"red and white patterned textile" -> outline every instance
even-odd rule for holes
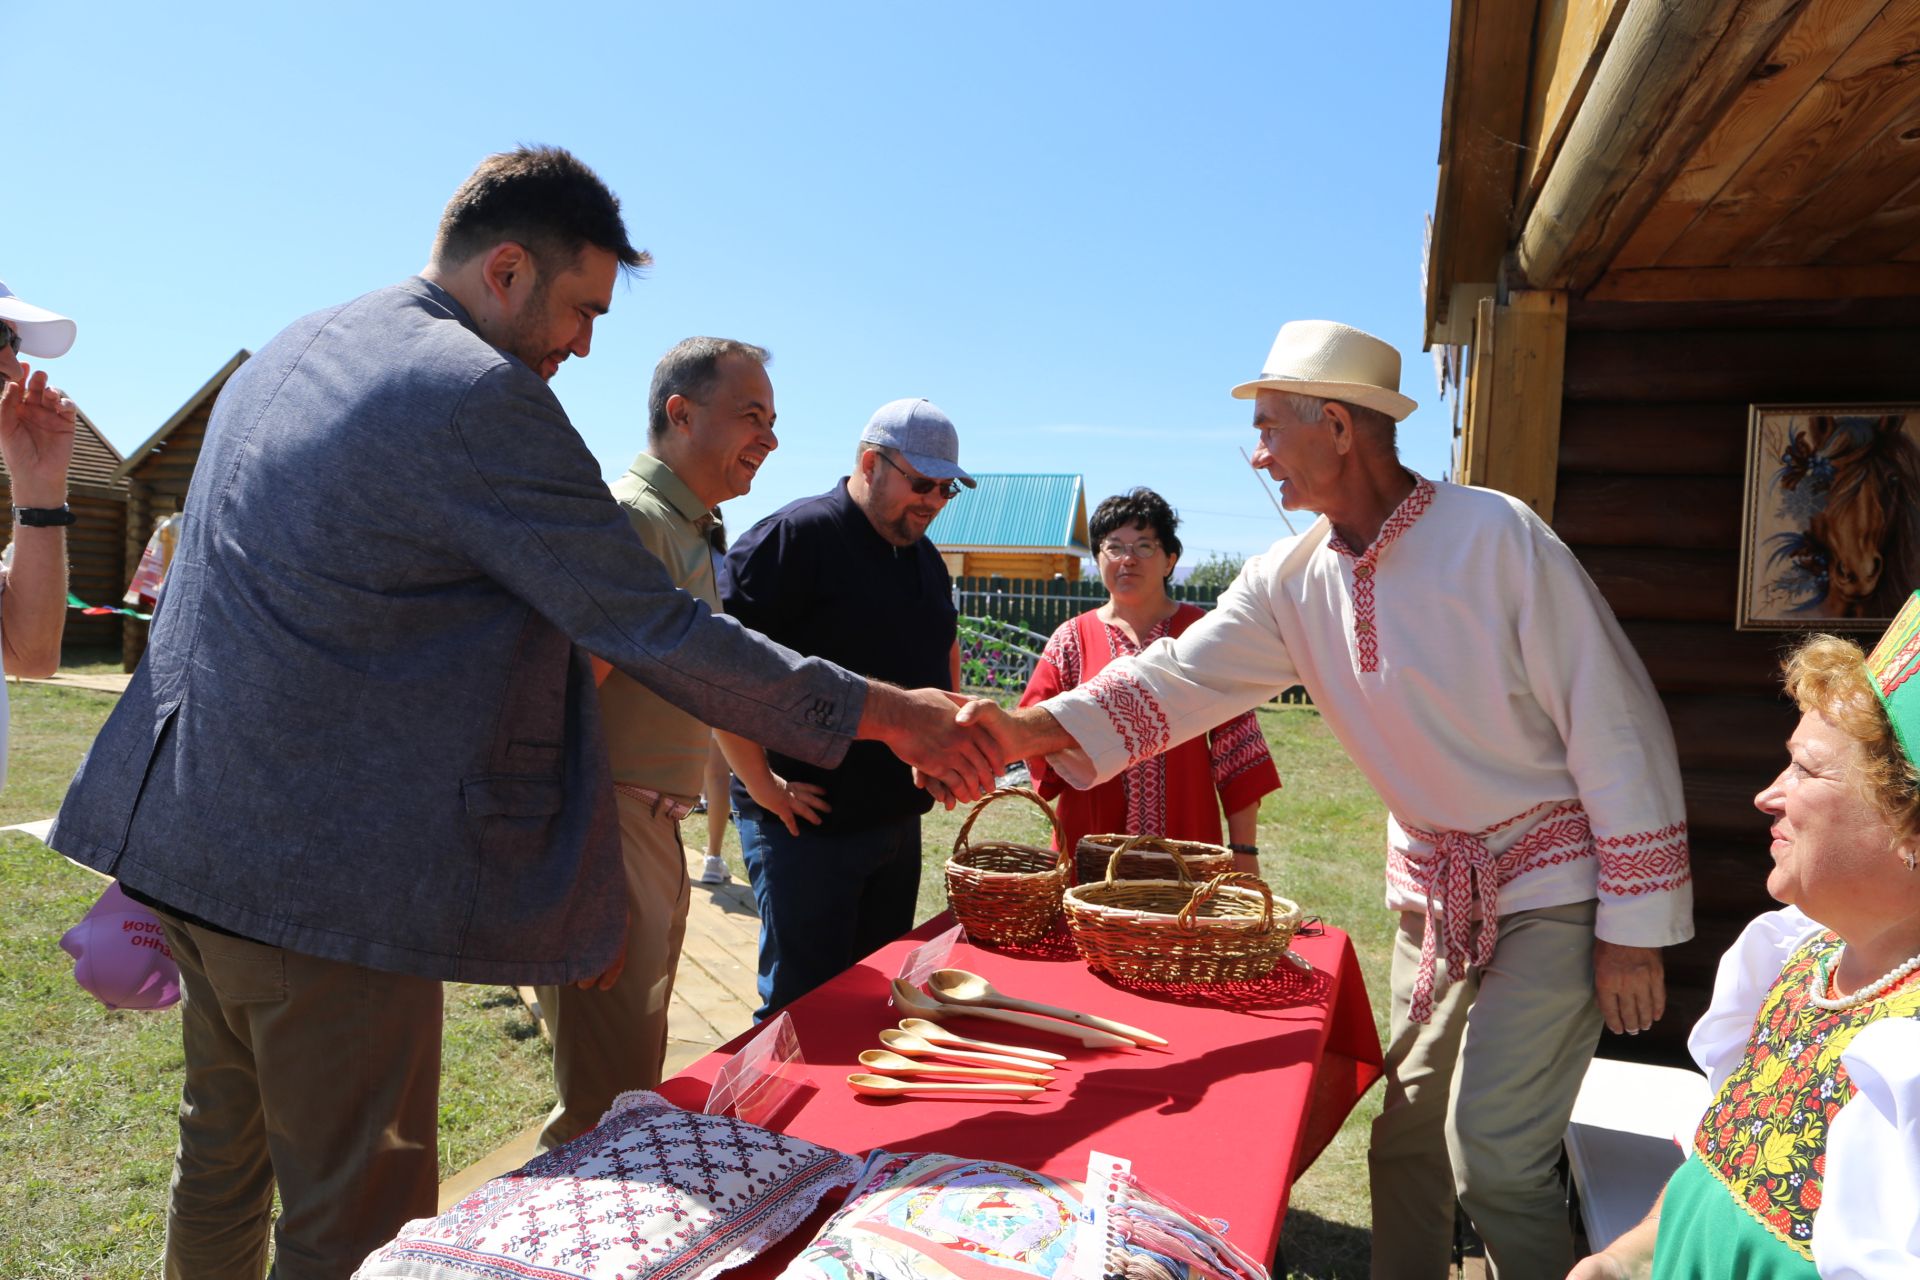
[[[1096,785],[1128,766],[1144,748],[1185,740],[1297,683],[1304,684],[1330,727],[1389,807],[1387,905],[1404,912],[1435,913],[1460,913],[1461,890],[1434,876],[1442,868],[1478,869],[1501,914],[1599,898],[1597,936],[1625,946],[1667,946],[1691,937],[1691,887],[1682,796],[1670,725],[1639,659],[1573,554],[1524,503],[1493,491],[1421,480],[1359,554],[1335,536],[1326,518],[1250,561],[1213,612],[1186,631],[1043,703],[1078,744],[1047,762],[1074,787]]]
[[[651,1091],[620,1094],[596,1128],[503,1177],[492,1180],[438,1217],[410,1222],[355,1273],[356,1280],[585,1280],[618,1276],[622,1280],[703,1280],[751,1260],[804,1222],[825,1192],[853,1182],[860,1162],[838,1152],[722,1116],[683,1111]]]

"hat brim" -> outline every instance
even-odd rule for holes
[[[958,480],[968,488],[977,488],[977,481],[954,461],[929,455],[910,453],[889,445],[921,475],[930,479],[943,480]]]
[[[1417,408],[1417,402],[1395,391],[1365,383],[1327,382],[1280,378],[1262,378],[1236,385],[1231,391],[1232,398],[1243,400],[1254,399],[1260,390],[1271,390],[1356,404],[1382,412],[1397,422],[1403,420]]]
[[[77,334],[77,325],[71,319],[24,301],[15,296],[0,297],[0,319],[14,327],[21,338],[21,353],[38,358],[56,358],[65,354],[72,346]]]

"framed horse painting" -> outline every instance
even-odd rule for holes
[[[1899,404],[1755,405],[1750,410],[1742,533],[1738,628],[1745,630],[1808,628],[1879,631],[1920,583],[1920,403]]]

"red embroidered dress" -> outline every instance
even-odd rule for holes
[[[1039,758],[1028,762],[1037,790],[1055,803],[1068,853],[1084,835],[1098,833],[1145,834],[1222,844],[1221,812],[1234,813],[1282,786],[1255,715],[1249,710],[1204,734],[1130,766],[1116,778],[1084,792],[1072,789]],[[1053,633],[1020,701],[1022,708],[1074,687],[1099,673],[1109,662],[1141,651],[1122,629],[1102,620],[1094,609],[1065,622]],[[1146,636],[1147,644],[1167,635],[1177,636],[1206,614],[1198,606],[1183,603]]]

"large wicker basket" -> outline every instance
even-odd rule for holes
[[[1058,915],[1067,879],[1067,864],[1054,850],[1010,842],[969,840],[973,824],[990,804],[1010,796],[1029,800],[1046,814],[1057,845],[1062,835],[1052,808],[1036,792],[1023,788],[1003,788],[984,795],[974,806],[956,836],[954,850],[944,869],[950,906],[971,940],[1002,944],[1029,942],[1050,932]]]
[[[1285,954],[1302,914],[1295,903],[1275,897],[1263,880],[1246,873],[1224,873],[1196,885],[1177,859],[1178,880],[1106,880],[1074,887],[1064,894],[1064,910],[1076,946],[1091,967],[1126,982],[1183,984],[1254,981],[1270,973]]]
[[[1081,837],[1076,848],[1073,883],[1094,884],[1104,876],[1115,880],[1161,879],[1175,878],[1174,860],[1184,862],[1188,876],[1199,881],[1235,870],[1232,852],[1217,845],[1150,835],[1092,834]]]

